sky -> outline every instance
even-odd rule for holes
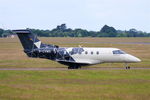
[[[117,29],[124,30],[128,30],[132,28],[143,31],[150,32],[150,0],[0,0],[0,28],[9,29],[22,29],[26,28],[45,29],[52,29],[56,27],[56,26],[64,23],[66,24],[68,28],[73,28],[71,29],[79,28],[86,29],[90,31],[98,31],[105,25],[113,26]]]

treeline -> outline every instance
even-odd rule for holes
[[[147,33],[142,31],[138,31],[135,29],[131,29],[127,31],[117,30],[113,27],[112,27],[105,25],[99,30],[101,31],[89,31],[82,29],[78,28],[80,29],[74,29],[74,30],[70,28],[67,28],[66,24],[63,24],[59,25],[55,28],[51,30],[44,30],[34,29],[26,28],[30,30],[35,34],[36,34],[41,37],[150,37],[150,33]],[[9,35],[12,34],[13,34],[10,30],[6,30],[0,29],[0,37],[4,37]]]
[[[0,29],[0,37],[6,37],[12,34],[13,34],[11,30],[5,30],[1,28]]]

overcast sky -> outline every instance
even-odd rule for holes
[[[44,29],[50,29],[54,28],[58,25],[64,23],[66,23],[69,28],[81,28],[89,30],[98,31],[100,30],[102,26],[106,24],[115,27],[116,29],[127,30],[131,28],[135,28],[139,30],[150,32],[150,0],[0,0],[0,28],[11,29],[33,28]]]

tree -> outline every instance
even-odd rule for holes
[[[3,30],[3,32],[2,37],[6,37],[12,34],[13,34],[11,30]]]
[[[136,29],[132,28],[134,29],[129,29],[131,30],[127,31],[128,35],[128,37],[137,37],[137,33],[138,33]]]
[[[57,30],[64,32],[65,32],[67,28],[66,25],[67,24],[61,24],[60,26],[58,25],[56,29]]]
[[[2,37],[2,35],[4,31],[4,30],[0,28],[0,37]]]
[[[100,31],[101,35],[100,36],[104,37],[102,36],[107,37],[116,37],[117,36],[117,32],[115,28],[107,26],[106,24]]]

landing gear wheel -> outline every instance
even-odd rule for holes
[[[75,65],[71,65],[67,68],[70,69],[77,69],[82,68],[78,65],[74,64]]]
[[[130,69],[130,66],[128,66],[128,69]]]
[[[129,64],[125,63],[126,69],[130,69],[130,66],[127,65]]]

